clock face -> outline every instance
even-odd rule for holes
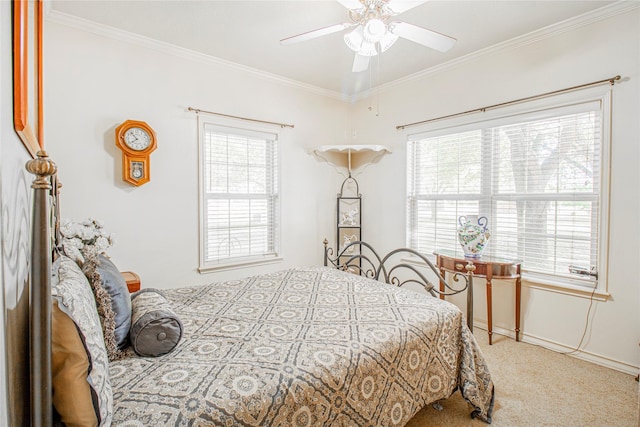
[[[124,142],[127,146],[133,150],[140,151],[145,150],[151,143],[151,138],[148,132],[143,129],[139,127],[132,127],[125,132],[124,137]]]

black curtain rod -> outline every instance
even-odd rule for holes
[[[622,76],[618,75],[614,77],[580,85],[536,95],[505,102],[462,112],[425,120],[408,124],[395,126],[397,130],[401,130],[410,127],[436,121],[465,115],[478,112],[484,112],[488,110],[522,102],[541,98],[553,95],[571,91],[587,87],[599,85],[606,83],[614,85],[616,81],[620,80]]]
[[[288,127],[290,128],[294,128],[294,125],[260,120],[231,115],[213,112],[197,109],[188,106],[188,110],[198,113],[202,113],[220,116],[230,118],[248,121],[260,123],[280,126],[282,128]]]

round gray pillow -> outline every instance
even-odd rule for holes
[[[145,288],[132,295],[132,321],[129,337],[134,351],[141,356],[159,356],[169,353],[176,347],[182,336],[183,328],[181,321],[173,311],[169,302],[159,290]]]

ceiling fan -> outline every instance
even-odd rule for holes
[[[439,51],[445,52],[452,48],[457,39],[405,22],[397,21],[390,22],[391,18],[423,3],[428,0],[336,0],[348,9],[351,22],[347,22],[317,29],[280,40],[281,44],[286,45],[304,41],[356,27],[354,30],[344,35],[344,40],[347,46],[355,52],[355,56],[352,69],[353,73],[366,70],[369,66],[370,57],[377,55],[387,50],[400,37]]]

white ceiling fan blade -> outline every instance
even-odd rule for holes
[[[362,3],[358,0],[336,0],[346,8],[350,10],[354,10],[363,8],[364,7]]]
[[[427,0],[392,0],[387,4],[387,8],[391,10],[395,16],[422,4],[426,3]]]
[[[401,37],[441,52],[445,52],[452,48],[456,41],[456,39],[415,25],[404,22],[391,22],[388,27],[390,32]]]
[[[286,45],[300,42],[341,31],[351,27],[356,24],[350,23],[343,23],[341,24],[336,24],[331,26],[325,27],[307,32],[279,40],[282,45]]]
[[[370,57],[368,56],[361,55],[356,53],[354,59],[352,70],[352,72],[359,72],[367,70],[369,66]]]

